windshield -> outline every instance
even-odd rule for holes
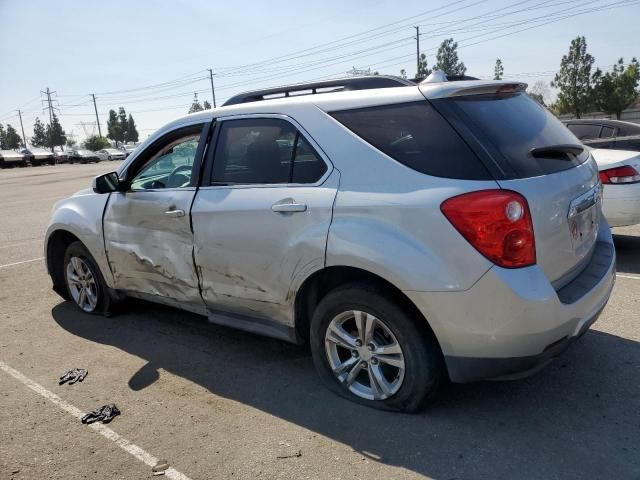
[[[523,92],[513,94],[493,94],[456,97],[445,101],[452,102],[465,122],[489,142],[502,156],[501,161],[506,162],[519,178],[530,177],[562,171],[584,162],[589,157],[586,149],[582,154],[560,160],[557,155],[531,155],[532,150],[557,145],[581,145],[580,141],[551,113]]]

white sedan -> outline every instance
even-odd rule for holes
[[[610,226],[617,227],[640,224],[640,152],[608,149],[591,149],[591,153],[598,166],[601,181],[603,185],[603,212]]]

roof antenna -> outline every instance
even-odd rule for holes
[[[447,76],[444,71],[440,70],[433,70],[421,83],[434,83],[447,82],[448,80]]]

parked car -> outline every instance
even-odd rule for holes
[[[103,150],[99,150],[92,153],[99,157],[101,161],[105,161],[108,160],[109,155]]]
[[[584,144],[594,148],[602,149],[607,148],[612,149],[640,151],[640,124],[624,121],[605,119],[575,119],[563,121],[567,126]]]
[[[40,148],[35,147],[31,147],[21,151],[25,156],[27,160],[31,165],[35,166],[39,166],[43,164],[55,165],[56,159],[54,153],[48,150]]]
[[[68,153],[69,163],[83,163],[98,162],[102,160],[95,152],[88,150],[84,149],[80,149],[72,148]]]
[[[525,94],[526,84],[507,81],[448,81],[430,77],[418,85],[404,78],[381,76],[344,79],[249,92],[232,98],[222,107],[181,117],[152,134],[116,171],[96,177],[94,186],[56,204],[45,238],[46,264],[56,292],[85,312],[107,312],[115,300],[129,295],[207,315],[211,322],[298,343],[308,342],[321,380],[335,392],[357,402],[381,409],[415,411],[424,405],[445,378],[458,382],[524,376],[544,366],[583,334],[598,317],[608,300],[615,280],[615,253],[610,230],[602,215],[598,169],[588,150],[550,113]],[[295,95],[324,89],[341,91]]]
[[[9,168],[17,166],[23,167],[27,165],[27,157],[22,153],[12,150],[0,150],[0,168]]]
[[[67,152],[57,149],[58,150],[54,150],[54,154],[56,161],[55,159],[56,164],[67,163],[69,159],[68,158],[68,152]]]
[[[124,152],[118,149],[114,148],[107,148],[105,149],[100,150],[96,153],[102,154],[101,155],[107,157],[103,159],[105,159],[110,161],[115,160],[121,160],[125,159],[125,155]]]
[[[124,153],[125,159],[134,152],[137,147],[137,145],[130,145],[128,144],[121,147],[121,151]]]
[[[591,153],[598,166],[600,179],[603,185],[603,212],[610,226],[617,227],[640,224],[640,152],[605,149],[591,149]]]

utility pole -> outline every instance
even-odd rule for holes
[[[100,138],[102,138],[100,123],[97,110],[95,94],[91,94],[91,95],[93,99],[94,107],[96,116],[96,120],[98,128],[98,130]]]
[[[211,86],[213,103],[213,107],[216,108],[216,102],[214,86],[213,78],[213,74],[212,69],[208,69],[210,76]]]
[[[416,30],[416,38],[415,36],[416,42],[416,57],[417,65],[416,78],[419,77],[420,73],[420,51],[419,38],[420,34],[419,30],[420,26],[413,26]]]
[[[22,118],[21,114],[21,110],[18,109],[18,112],[21,126],[22,136],[24,147],[25,148],[27,148],[26,140],[26,136],[25,136]]]
[[[53,113],[53,109],[51,97],[51,94],[57,92],[51,92],[48,86],[46,92],[42,91],[40,92],[47,95],[47,100],[50,119],[50,122],[49,124],[51,131],[53,127],[52,119]],[[54,152],[53,145],[50,145],[51,151]]]

